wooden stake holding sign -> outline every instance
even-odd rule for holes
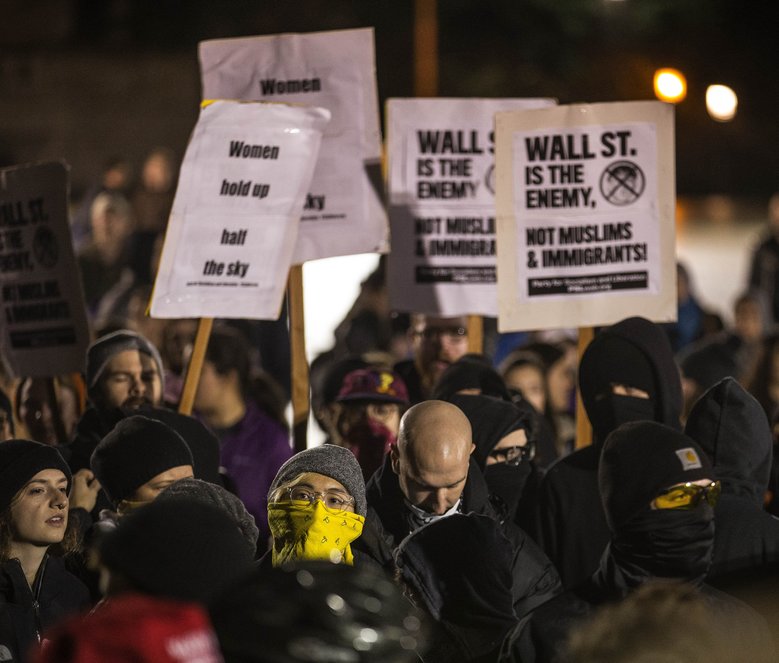
[[[588,446],[592,443],[592,428],[583,404],[580,391],[577,383],[576,390],[576,413],[575,411],[576,431],[575,445],[576,449]],[[578,363],[580,365],[583,354],[587,347],[594,337],[594,327],[581,327],[578,331],[578,343],[577,347]]]
[[[179,412],[187,415],[191,415],[208,344],[213,324],[213,318],[200,318],[193,348],[188,364],[186,376],[179,407]]]
[[[305,342],[305,326],[303,284],[303,265],[295,265],[290,269],[288,285],[290,349],[291,353],[291,372],[294,450],[298,452],[307,449],[307,428],[309,416],[310,399],[309,394],[309,369],[306,355]]]

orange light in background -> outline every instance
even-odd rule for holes
[[[736,114],[738,103],[737,95],[730,87],[723,85],[711,85],[707,88],[706,95],[706,106],[709,114],[715,121],[726,122],[732,120]]]
[[[670,103],[679,103],[686,97],[687,89],[687,84],[686,79],[680,71],[670,68],[663,68],[657,70],[654,75],[654,89],[656,97],[662,101]]]

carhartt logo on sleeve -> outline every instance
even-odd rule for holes
[[[675,452],[682,464],[683,470],[685,471],[703,468],[699,457],[696,451],[692,448],[687,448],[680,449]]]

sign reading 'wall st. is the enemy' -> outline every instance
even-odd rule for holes
[[[381,149],[373,29],[359,29],[305,34],[289,34],[205,41],[199,47],[204,99],[233,99],[304,104],[328,109],[333,117],[325,132],[311,187],[306,196],[294,259],[295,265],[313,259],[387,250],[387,219],[380,196],[382,185],[380,163]]]
[[[498,111],[538,108],[554,105],[553,100],[535,99],[391,99],[387,106],[390,212],[392,251],[389,256],[389,291],[392,308],[450,316],[473,314],[497,316],[494,144],[493,115]]]
[[[204,104],[184,158],[166,235],[151,306],[151,315],[161,318],[206,317],[274,319],[278,317],[297,235],[300,215],[311,180],[322,134],[330,116],[326,109],[269,104],[219,101]]]
[[[81,371],[89,337],[81,282],[73,251],[68,220],[68,168],[62,161],[0,169],[0,297],[3,311],[0,317],[3,339],[3,353],[15,374],[26,376],[51,376]]]
[[[610,324],[630,315],[642,315],[657,321],[675,320],[674,186],[673,107],[659,102],[631,102],[582,106],[566,106],[524,113],[503,113],[496,115],[498,177],[500,329],[533,329]]]

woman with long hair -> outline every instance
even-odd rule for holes
[[[77,536],[68,521],[68,495],[72,481],[71,472],[59,452],[52,447],[28,440],[16,439],[0,443],[0,601],[4,608],[0,613],[0,654],[14,657],[1,660],[25,661],[33,646],[41,643],[43,632],[64,617],[90,607],[87,588],[66,569],[61,555],[76,550]]]

